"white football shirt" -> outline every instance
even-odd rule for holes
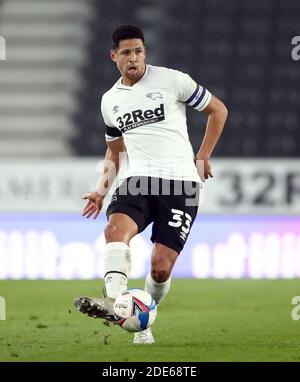
[[[106,138],[108,142],[123,137],[128,157],[128,169],[125,177],[138,176],[146,176],[177,180],[200,181],[194,162],[194,153],[188,136],[186,120],[186,105],[190,105],[200,112],[209,104],[211,97],[210,92],[195,82],[190,76],[179,71],[150,65],[146,65],[146,70],[142,78],[132,86],[123,85],[120,78],[109,91],[102,96],[101,111],[106,127]]]

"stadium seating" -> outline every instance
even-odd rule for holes
[[[110,46],[110,37],[112,29],[117,25],[124,22],[134,23],[144,28],[149,52],[148,63],[176,68],[189,73],[226,103],[230,112],[229,119],[221,141],[216,148],[215,156],[300,156],[300,151],[296,145],[300,140],[299,122],[300,118],[300,90],[299,86],[300,74],[299,62],[293,61],[291,57],[291,38],[298,34],[300,4],[298,0],[289,0],[288,4],[271,0],[254,0],[250,2],[211,0],[198,2],[194,0],[177,0],[158,2],[154,7],[147,1],[135,3],[134,12],[128,1],[114,1],[107,2],[94,2],[93,19],[90,24],[90,39],[87,51],[88,59],[82,70],[84,85],[78,92],[79,107],[74,115],[76,126],[76,134],[73,142],[79,155],[103,155],[105,151],[105,143],[103,139],[103,124],[100,114],[100,97],[114,82],[119,76],[118,72],[107,56]],[[206,117],[189,110],[189,132],[195,151],[199,146],[204,130]]]
[[[68,156],[72,155],[89,156],[101,156],[105,154],[104,127],[100,112],[101,95],[112,86],[119,76],[119,72],[109,58],[111,31],[120,23],[133,23],[141,26],[145,33],[148,52],[147,61],[151,64],[176,68],[188,73],[196,80],[225,102],[230,112],[226,128],[220,142],[215,149],[215,156],[250,156],[300,156],[297,144],[300,140],[299,122],[300,118],[300,64],[291,57],[292,46],[291,41],[294,36],[299,35],[300,0],[290,0],[286,3],[276,0],[254,0],[250,2],[235,0],[202,0],[175,0],[156,2],[145,0],[133,4],[128,0],[95,1],[65,0],[1,0],[0,5],[0,34],[7,38],[7,61],[1,61],[0,82],[0,156]],[[206,116],[188,108],[189,133],[195,152],[199,147],[205,128]]]
[[[73,124],[70,116],[76,107],[75,91],[78,87],[80,78],[77,72],[78,67],[82,65],[85,58],[85,52],[83,48],[86,40],[86,21],[89,17],[90,9],[88,0],[85,4],[79,0],[62,1],[58,0],[3,0],[0,5],[0,35],[5,36],[7,48],[7,60],[0,63],[0,156],[5,157],[65,156],[73,154],[70,144],[70,138],[73,132]]]

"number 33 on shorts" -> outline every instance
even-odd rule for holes
[[[177,228],[181,227],[180,238],[185,241],[189,233],[192,220],[192,218],[188,213],[184,213],[184,211],[176,209],[171,209],[171,213],[173,214],[172,218],[173,219],[168,222],[168,225]],[[182,220],[184,219],[185,221]]]

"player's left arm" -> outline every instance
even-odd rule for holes
[[[208,114],[208,119],[205,134],[202,143],[198,152],[195,159],[199,175],[202,181],[204,181],[210,177],[213,177],[211,166],[209,162],[212,153],[215,146],[219,139],[225,124],[228,115],[228,111],[226,107],[223,102],[216,97],[212,95],[211,99],[209,103],[202,111]]]

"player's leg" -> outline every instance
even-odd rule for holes
[[[127,215],[122,213],[114,213],[109,216],[109,221],[105,229],[106,246],[104,260],[104,276],[106,295],[105,297],[79,297],[74,300],[75,305],[79,311],[92,317],[97,318],[103,318],[114,322],[113,309],[113,304],[116,297],[123,291],[127,289],[128,282],[127,278],[131,265],[129,242],[138,232],[138,227],[134,220]]]
[[[154,245],[152,254],[151,263],[151,270],[148,274],[145,281],[145,290],[150,293],[157,304],[159,304],[167,294],[170,288],[171,282],[171,272],[179,254],[177,251],[162,244],[156,242]]]
[[[196,183],[186,182],[182,190],[184,194],[178,195],[174,192],[169,195],[160,195],[156,197],[156,215],[154,221],[151,240],[155,244],[151,264],[151,272],[147,275],[145,285],[145,290],[149,292],[157,303],[158,305],[167,294],[170,288],[171,282],[171,272],[179,254],[184,246],[197,213],[199,196],[199,187]],[[150,327],[146,331],[134,334],[134,343],[145,344],[154,342]],[[171,185],[173,190],[176,188],[174,180]]]
[[[132,238],[138,233],[138,227],[135,221],[127,215],[123,213],[114,213],[109,216],[109,221],[105,229],[106,244],[104,262],[104,277],[106,293],[107,297],[114,299],[122,292],[127,289],[128,283],[128,277],[131,267],[131,259],[129,243]]]
[[[108,223],[105,229],[105,233],[106,243],[104,261],[105,297],[101,298],[79,297],[74,302],[77,308],[82,312],[96,318],[104,318],[114,322],[112,310],[114,300],[121,292],[127,289],[127,278],[131,264],[129,242],[135,235],[143,230],[149,223],[149,216],[148,200],[142,195],[132,195],[129,189],[128,184],[131,178],[127,178],[116,191],[112,200],[108,207],[106,212],[108,219]]]
[[[151,239],[154,244],[151,265],[151,272],[147,275],[145,285],[146,290],[148,290],[158,305],[169,291],[171,280],[171,272],[176,261],[185,244],[197,213],[199,196],[199,186],[194,182],[189,182],[171,181],[170,188],[171,195],[160,195],[156,197],[156,208],[157,212],[155,218],[152,230],[152,235]],[[174,190],[180,190],[182,194],[177,194]]]
[[[104,262],[104,274],[106,293],[109,298],[115,299],[123,291],[127,289],[128,282],[127,277],[130,271],[131,265],[131,260],[129,242],[135,235],[144,230],[150,221],[149,217],[150,215],[147,198],[143,194],[137,195],[132,195],[129,185],[129,179],[127,179],[116,193],[115,197],[107,209],[107,214],[109,221],[105,230],[106,246]]]
[[[155,242],[152,253],[151,264],[151,269],[146,278],[145,283],[145,290],[152,296],[158,306],[167,294],[170,288],[171,282],[171,272],[179,254],[174,249],[170,248],[165,245]],[[150,344],[154,343],[154,338],[152,334],[151,327],[141,332],[135,333],[133,342],[136,344]]]

